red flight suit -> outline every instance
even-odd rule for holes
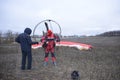
[[[54,55],[55,49],[55,41],[61,41],[57,39],[59,39],[58,35],[57,38],[50,29],[49,31],[48,29],[46,36],[43,36],[41,40],[42,44],[43,42],[43,47],[45,50],[45,56],[44,61],[47,62],[48,62],[48,57],[50,52],[51,53],[52,61],[55,62],[56,60],[55,53]]]

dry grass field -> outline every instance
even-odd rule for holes
[[[32,66],[32,70],[26,70],[22,71],[20,68],[21,62],[21,55],[20,46],[17,44],[1,44],[0,47],[0,80],[71,80],[71,72],[75,70],[79,71],[80,76],[80,80],[120,80],[120,37],[87,37],[83,38],[74,38],[64,39],[66,40],[84,43],[89,44],[93,46],[93,49],[88,51],[81,51],[75,48],[63,47],[56,47],[57,66],[54,66],[51,61],[51,56],[50,58],[49,56],[50,60],[47,66],[43,66],[44,52],[45,51],[41,48],[33,50],[32,49],[33,61]]]

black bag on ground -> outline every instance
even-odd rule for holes
[[[71,74],[71,79],[74,80],[80,80],[80,76],[78,71],[73,71]]]

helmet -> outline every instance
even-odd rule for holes
[[[49,37],[52,33],[52,31],[50,30],[49,31],[48,29],[47,34]]]

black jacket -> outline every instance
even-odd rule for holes
[[[29,52],[30,51],[31,53],[31,45],[33,44],[37,44],[39,42],[32,42],[30,35],[32,31],[30,28],[26,28],[24,31],[24,33],[22,33],[14,40],[19,43],[20,43],[21,47],[22,52],[23,51],[25,51]]]

